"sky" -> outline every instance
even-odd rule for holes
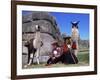
[[[78,30],[79,29],[80,38],[83,40],[89,40],[89,14],[79,13],[69,13],[55,12],[49,12],[51,15],[55,17],[57,23],[60,30],[61,34],[64,33],[65,33],[70,36],[71,36],[71,28],[72,30],[71,20],[72,22],[76,21],[80,21],[78,25],[79,26]],[[29,14],[32,12],[30,11],[23,11],[22,14],[25,15]]]

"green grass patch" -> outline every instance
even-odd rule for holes
[[[79,66],[88,66],[89,64],[89,51],[83,51],[78,53],[78,57],[79,63],[77,64],[63,64],[61,63],[53,64],[49,66],[45,66],[46,63],[40,63],[39,65],[35,64],[33,64],[29,66],[25,67],[23,65],[23,69],[37,68],[46,68],[59,67],[72,67],[76,66],[74,67]]]
[[[79,62],[89,63],[89,53],[87,52],[79,52],[78,54],[78,58]]]

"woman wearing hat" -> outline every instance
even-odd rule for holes
[[[50,65],[51,64],[55,64],[60,61],[60,57],[62,52],[61,53],[61,48],[59,46],[57,42],[54,42],[51,44],[53,48],[52,51],[52,52],[49,59],[48,60],[46,66]]]
[[[74,64],[78,63],[78,59],[77,58],[73,53],[71,50],[71,45],[67,39],[66,40],[65,38],[64,43],[62,47],[63,49],[63,53],[61,57],[62,57],[62,63],[67,64]],[[67,41],[68,41],[68,42],[67,43]]]

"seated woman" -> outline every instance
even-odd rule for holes
[[[70,44],[66,44],[66,43],[65,41],[62,47],[59,47],[57,43],[54,43],[52,44],[53,46],[52,54],[51,55],[47,62],[46,66],[50,65],[51,64],[56,64],[57,62],[61,62],[65,64],[74,64],[78,63],[78,60],[76,56],[72,53],[71,49],[71,45]]]
[[[61,55],[62,61],[62,63],[67,64],[74,64],[78,63],[78,59],[77,58],[71,50],[71,45],[65,41],[64,42],[64,43],[62,47],[63,51],[63,54]]]
[[[61,57],[60,57],[62,52],[61,47],[60,48],[57,42],[55,42],[53,43],[52,44],[53,49],[49,59],[48,60],[46,65],[55,64],[60,61],[61,61]]]

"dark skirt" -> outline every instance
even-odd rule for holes
[[[74,54],[69,51],[66,52],[61,55],[62,56],[57,57],[54,59],[52,59],[52,57],[49,58],[47,62],[47,64],[56,64],[57,62],[61,62],[65,64],[77,64],[78,63],[78,59],[77,58]]]
[[[62,62],[66,64],[77,64],[78,63],[78,59],[77,58],[74,54],[75,53],[71,53],[71,51],[66,51],[68,52],[63,53],[62,58]]]

